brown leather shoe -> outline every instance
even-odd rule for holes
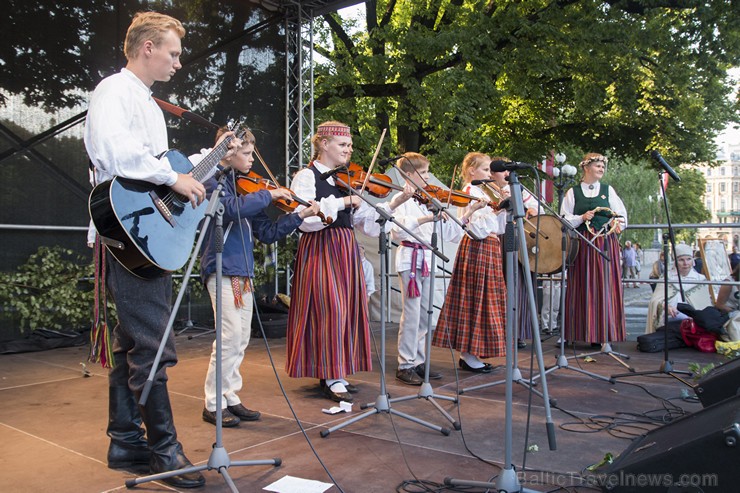
[[[425,376],[425,368],[424,364],[418,364],[414,369],[417,375],[423,380]],[[442,378],[442,373],[435,371],[430,368],[429,375],[429,380],[437,380]]]
[[[222,409],[222,427],[233,427],[237,426],[240,422],[240,418],[234,415],[227,409]],[[205,407],[203,410],[202,417],[203,421],[207,422],[211,424],[216,425],[216,411],[208,411]]]
[[[408,385],[419,386],[424,382],[422,378],[418,375],[414,367],[410,367],[403,369],[399,368],[396,372],[396,379],[403,383]]]
[[[260,419],[261,413],[258,411],[248,409],[240,403],[232,406],[227,406],[227,410],[238,418],[243,421],[256,421]]]

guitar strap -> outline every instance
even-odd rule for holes
[[[156,103],[160,106],[160,108],[176,116],[190,121],[205,127],[218,130],[219,126],[203,117],[189,111],[157,98],[153,98]]]

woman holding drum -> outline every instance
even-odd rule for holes
[[[583,175],[581,183],[567,191],[561,207],[561,214],[600,250],[610,258],[607,262],[597,251],[582,240],[568,276],[564,321],[564,336],[569,341],[584,341],[588,343],[604,343],[625,340],[625,317],[623,307],[623,291],[621,282],[620,249],[617,235],[627,224],[627,214],[623,203],[612,187],[601,181],[605,173],[608,159],[599,153],[590,153],[585,155],[580,165]]]

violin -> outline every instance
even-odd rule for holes
[[[433,185],[428,185],[423,188],[429,195],[438,201],[447,204],[458,207],[465,207],[469,205],[471,201],[479,201],[483,199],[455,190],[449,190]],[[429,203],[430,201],[429,197],[425,194],[418,192],[413,196],[420,204],[425,205]],[[495,210],[498,210],[498,203],[490,202],[489,201],[488,206]]]
[[[302,199],[288,188],[276,184],[270,180],[264,178],[255,172],[250,170],[247,174],[238,174],[236,177],[236,188],[239,194],[244,195],[262,190],[273,190],[280,189],[289,191],[291,195],[291,200],[283,199],[277,199],[273,201],[274,205],[279,209],[285,212],[290,213],[294,211],[298,205],[302,205],[306,207],[311,207],[310,203]],[[332,218],[326,218],[322,212],[318,212],[317,215],[321,220],[323,224],[328,225],[333,222]]]
[[[345,171],[340,171],[335,174],[337,184],[343,188],[351,187],[353,190],[361,189],[367,180],[366,190],[375,197],[384,198],[388,196],[392,190],[404,190],[401,186],[394,184],[389,176],[379,173],[372,173],[368,178],[368,173],[358,164],[350,162]]]

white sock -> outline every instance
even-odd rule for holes
[[[345,384],[342,379],[338,379],[334,380],[327,379],[326,384],[329,389],[336,393],[346,393],[347,391]]]
[[[467,363],[469,367],[474,368],[481,368],[485,366],[485,364],[479,360],[476,356],[469,354],[471,353],[462,352],[461,355],[462,359]]]

